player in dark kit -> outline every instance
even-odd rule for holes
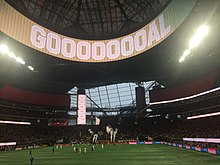
[[[53,147],[52,151],[54,154],[55,150],[54,147]]]
[[[32,150],[30,150],[29,155],[32,155]]]
[[[30,165],[33,165],[34,157],[32,155],[30,158]]]

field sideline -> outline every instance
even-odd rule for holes
[[[81,145],[82,149],[87,148],[87,153],[82,153],[80,154],[73,151],[73,147],[64,147],[61,149],[55,149],[55,153],[52,152],[52,147],[40,148],[32,150],[32,154],[34,155],[34,161],[33,165],[49,165],[47,164],[56,165],[170,165],[174,164],[183,165],[208,165],[206,164],[215,165],[220,165],[220,156],[194,151],[184,149],[165,145],[113,145],[105,146],[103,150],[100,145],[95,146],[95,150],[93,152],[88,145]],[[22,151],[0,152],[0,165],[29,165],[29,150],[24,150]]]

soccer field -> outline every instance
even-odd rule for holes
[[[64,147],[61,149],[55,149],[55,153],[52,152],[52,147],[40,148],[32,150],[32,154],[34,155],[34,161],[33,165],[49,165],[47,164],[56,165],[153,165],[170,165],[174,164],[183,165],[208,165],[206,164],[215,165],[220,165],[220,156],[194,151],[184,149],[165,145],[112,145],[106,146],[102,149],[100,145],[95,146],[95,150],[93,152],[88,145],[81,145],[81,149],[87,148],[87,153],[82,153],[80,154],[73,151],[73,147]],[[0,165],[28,165],[30,156],[29,155],[29,150],[24,150],[22,151],[0,152]]]

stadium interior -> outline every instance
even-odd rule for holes
[[[220,48],[218,44],[220,43],[220,0],[80,0],[1,0],[0,5],[0,18],[3,19],[4,13],[8,13],[8,18],[22,19],[22,24],[18,24],[17,30],[10,32],[11,21],[6,17],[0,27],[0,157],[2,151],[26,150],[30,147],[72,145],[89,143],[92,136],[88,129],[98,133],[98,144],[109,144],[109,136],[106,132],[106,126],[118,129],[115,144],[129,144],[129,142],[159,142],[169,144],[177,144],[195,146],[214,149],[216,154],[220,154]],[[149,33],[146,35],[156,37],[156,31],[150,31],[152,25],[160,27],[161,39],[154,38],[153,45],[139,52],[134,48],[137,53],[133,53],[127,57],[126,55],[110,60],[106,57],[103,61],[87,60],[77,60],[77,55],[72,59],[49,52],[49,38],[44,49],[29,44],[30,35],[25,40],[19,38],[29,35],[28,28],[34,24],[44,28],[45,35],[38,29],[36,42],[40,43],[40,37],[56,34],[50,41],[58,41],[56,35],[69,43],[87,42],[92,45],[99,44],[97,51],[101,53],[101,42],[107,45],[112,41],[120,42],[138,34],[145,29]],[[218,142],[186,141],[182,138],[195,138],[218,139]],[[171,32],[162,39],[162,27],[167,30],[170,22]],[[10,142],[16,142],[16,145],[6,145]],[[126,40],[124,45],[129,44],[130,40]],[[161,23],[163,14],[165,23]],[[124,47],[125,53],[130,48]],[[182,8],[179,12],[173,9]],[[176,11],[180,15],[173,15]],[[87,55],[82,53],[82,58]],[[219,163],[219,157],[215,160]],[[172,25],[172,20],[176,21]],[[119,49],[123,49],[123,45]]]

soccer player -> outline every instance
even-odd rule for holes
[[[113,141],[115,144],[116,135],[118,131],[118,129],[116,127],[115,130],[113,132]]]
[[[30,165],[33,165],[34,158],[33,155],[30,157]]]

